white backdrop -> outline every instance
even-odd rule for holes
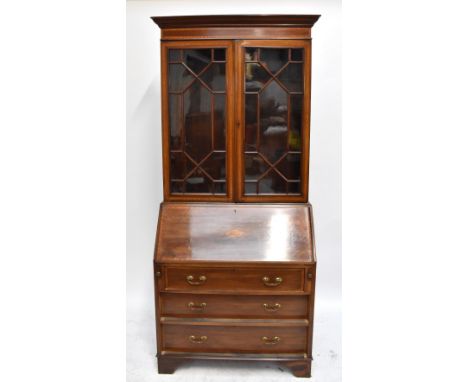
[[[163,199],[162,184],[161,142],[159,28],[150,20],[150,16],[163,15],[230,14],[322,14],[313,29],[312,60],[312,98],[309,199],[314,211],[318,265],[317,269],[315,359],[319,350],[317,343],[318,338],[330,339],[326,351],[331,361],[336,361],[340,351],[340,326],[339,309],[341,298],[341,25],[341,1],[279,1],[271,0],[267,2],[244,0],[222,3],[218,0],[190,1],[166,0],[162,1],[128,1],[127,6],[127,301],[130,336],[141,330],[142,325],[149,325],[154,315],[152,267],[155,233],[159,204]],[[316,331],[321,322],[321,311],[334,310],[339,315],[327,321],[333,321],[333,325],[323,321],[324,331],[334,331],[332,336]],[[143,367],[137,359],[131,359],[132,373],[142,380],[137,367]],[[150,325],[143,334],[154,341],[154,325]],[[129,352],[129,358],[138,353]]]

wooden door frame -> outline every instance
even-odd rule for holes
[[[236,172],[235,200],[241,202],[308,202],[308,185],[310,130],[310,109],[311,77],[311,42],[309,38],[302,40],[237,40],[235,46],[236,68],[236,108],[235,112],[236,120],[236,154],[235,156]],[[288,48],[304,48],[303,66],[304,70],[304,82],[302,128],[301,181],[301,195],[253,195],[247,196],[243,195],[244,191],[244,179],[245,175],[244,158],[245,120],[244,95],[243,87],[244,81],[244,58],[243,47]]]
[[[235,84],[234,65],[235,56],[234,53],[234,41],[230,40],[201,40],[199,41],[161,41],[161,112],[162,124],[161,128],[162,132],[163,181],[164,201],[197,202],[230,202],[234,201],[234,155],[235,151],[234,146],[234,122],[235,118],[234,111]],[[226,110],[225,114],[226,126],[226,195],[200,194],[171,194],[170,187],[170,142],[168,76],[168,49],[201,49],[204,48],[226,48]]]

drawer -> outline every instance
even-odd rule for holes
[[[214,295],[202,294],[198,295],[190,294],[181,294],[161,293],[160,295],[162,316],[169,315],[193,317],[215,317],[238,318],[273,318],[277,317],[288,318],[306,318],[308,311],[308,296],[270,296],[266,295],[248,296]]]
[[[220,352],[227,353],[231,352],[242,353],[307,353],[307,327],[301,326],[296,327],[264,326],[208,326],[164,324],[162,327],[162,346],[164,351],[197,352]]]
[[[222,292],[264,292],[273,294],[279,292],[304,292],[304,269],[300,268],[292,268],[288,269],[278,268],[229,268],[167,267],[165,273],[165,290],[170,291],[213,292],[219,291]]]

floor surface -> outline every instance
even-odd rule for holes
[[[248,382],[263,381],[267,382],[303,380],[297,379],[286,369],[282,370],[278,365],[267,363],[263,364],[242,362],[237,363],[201,361],[181,366],[171,375],[157,374],[154,315],[151,311],[143,311],[129,308],[127,315],[127,382],[180,382],[184,381],[199,382],[235,382],[239,381]],[[339,305],[329,304],[321,304],[317,302],[316,307],[314,331],[312,374],[311,382],[341,382],[341,313]]]

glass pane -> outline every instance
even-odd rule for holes
[[[288,182],[288,194],[299,194],[301,193],[300,186],[300,182]]]
[[[181,60],[181,50],[177,49],[169,49],[169,62],[180,62]]]
[[[303,88],[303,76],[302,69],[303,63],[291,63],[287,65],[287,66],[278,76],[278,78],[287,89],[291,92],[302,92]]]
[[[225,61],[225,49],[214,49],[214,60],[217,61]]]
[[[181,111],[181,96],[172,94],[169,97],[169,107],[170,141],[170,147],[173,149],[180,149],[181,145],[181,117],[180,119]]]
[[[182,152],[171,152],[170,157],[171,155],[171,170],[170,172],[172,181],[177,179],[180,180],[184,179],[189,172],[194,168],[194,163],[189,160],[186,157]]]
[[[205,160],[201,166],[206,173],[214,180],[222,180],[226,179],[226,175],[225,171],[226,165],[225,160],[226,162],[226,156],[224,152],[214,152]]]
[[[272,170],[263,178],[259,182],[259,193],[262,194],[287,194],[287,183],[276,171]]]
[[[180,181],[171,181],[171,193],[176,194],[182,194],[183,192],[183,188],[184,182]]]
[[[226,183],[224,182],[214,182],[214,193],[217,194],[226,194]]]
[[[184,58],[184,62],[195,74],[199,74],[204,68],[210,64],[211,60],[211,49],[194,49],[192,50],[184,50],[183,53]]]
[[[225,150],[226,144],[226,121],[225,117],[226,101],[226,96],[223,94],[213,94],[214,100],[214,150]]]
[[[301,48],[297,49],[291,49],[291,60],[294,61],[302,61],[303,59],[303,49]]]
[[[185,151],[194,159],[198,162],[208,155],[212,149],[211,138],[211,94],[198,80],[184,93],[184,117],[185,139]]]
[[[205,71],[203,73],[200,78],[205,82],[212,91],[225,91],[225,63],[214,63]]]
[[[186,181],[186,193],[212,193],[212,183],[210,179],[198,168]]]
[[[170,170],[169,172],[171,193],[183,194],[200,193],[226,195],[226,182],[226,87],[225,62],[212,62],[226,60],[226,48],[214,49],[170,49],[168,53],[169,123]]]
[[[257,180],[270,168],[267,164],[259,155],[255,154],[246,154],[244,159],[245,163],[245,180]]]
[[[246,94],[245,97],[245,149],[248,151],[252,150],[256,150],[257,134],[258,125],[257,122],[258,100],[258,94]]]
[[[256,92],[260,90],[266,83],[271,77],[268,73],[260,64],[256,63],[247,63],[245,71],[245,92]]]
[[[290,95],[290,125],[289,146],[290,150],[295,151],[300,151],[302,144],[302,126],[303,104],[303,95]]]
[[[300,154],[289,154],[280,161],[276,167],[276,169],[280,171],[283,175],[285,177],[289,180],[300,180]]]
[[[288,61],[289,49],[273,48],[261,48],[260,51],[260,61],[266,64],[269,70],[274,74],[285,65]]]
[[[278,85],[276,81],[271,81],[260,94],[260,118],[261,130],[259,146],[259,150],[269,161],[273,163],[279,159],[286,151],[288,146],[288,95],[285,90]]]
[[[170,92],[181,92],[193,81],[195,77],[181,64],[169,64],[169,79],[168,84]]]
[[[246,62],[251,61],[258,61],[258,49],[256,48],[245,48],[245,60]]]
[[[247,194],[257,194],[257,182],[246,182],[244,186],[244,193]]]

